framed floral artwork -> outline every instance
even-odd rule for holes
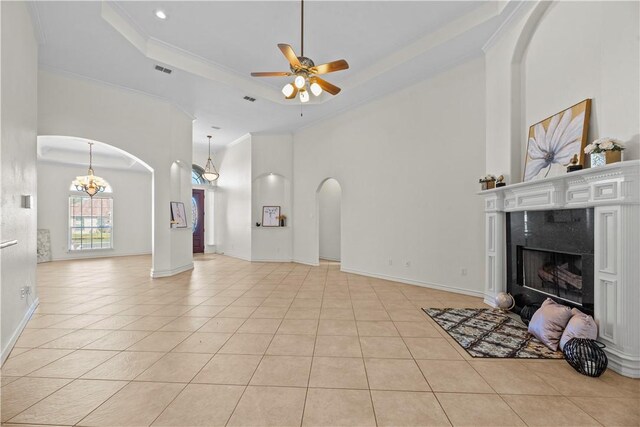
[[[523,181],[525,182],[565,174],[566,170],[572,159],[577,156],[579,165],[584,165],[585,156],[583,150],[587,142],[589,121],[591,106],[591,99],[587,99],[566,109],[531,126],[529,130]]]

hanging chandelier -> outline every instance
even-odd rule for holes
[[[77,191],[82,191],[86,193],[91,197],[100,192],[103,192],[106,188],[107,184],[105,180],[95,175],[92,166],[92,150],[93,142],[89,142],[90,161],[88,170],[88,174],[85,176],[77,176],[73,183]]]
[[[212,135],[207,135],[209,146],[209,154],[204,173],[202,174],[203,178],[211,183],[219,178],[219,174],[215,167],[211,158],[211,141]]]

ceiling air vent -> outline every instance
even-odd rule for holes
[[[211,126],[212,129],[216,130],[220,130],[222,128],[218,126]]]
[[[248,101],[251,102],[255,102],[256,100],[257,99],[249,96],[244,96],[244,98],[243,99]]]
[[[159,65],[156,65],[155,68],[155,70],[160,71],[167,74],[171,74],[172,73],[172,69],[166,68]]]

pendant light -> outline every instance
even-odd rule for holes
[[[92,166],[92,150],[93,142],[89,142],[90,161],[88,170],[88,174],[85,176],[77,176],[73,183],[77,191],[82,191],[86,193],[91,197],[100,192],[106,191],[107,184],[105,180],[95,175]]]
[[[212,136],[208,134],[209,150],[209,154],[204,173],[202,174],[203,178],[210,182],[210,183],[218,179],[219,175],[215,167],[211,158],[211,140]]]

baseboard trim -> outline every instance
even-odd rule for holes
[[[0,357],[0,366],[5,362],[12,350],[14,346],[27,324],[33,314],[35,310],[39,304],[39,298],[36,298],[31,305],[23,317],[20,323],[14,332],[11,338],[7,344],[2,350]]]
[[[305,265],[312,266],[318,266],[320,265],[319,262],[311,262],[294,258],[292,261],[293,262]]]
[[[86,253],[86,256],[81,256],[61,257],[57,257],[45,262],[56,261],[62,261],[79,260],[88,259],[103,258],[122,257],[137,256],[148,255],[152,255],[152,252],[143,252],[119,253],[116,254],[112,253],[101,253],[97,252],[93,253]]]
[[[484,297],[484,293],[481,291],[477,291],[460,288],[453,286],[446,285],[429,282],[415,280],[381,274],[366,272],[342,266],[341,271],[354,274],[386,280],[428,288],[446,291],[470,296],[477,297]]]
[[[623,353],[616,349],[609,347],[604,348],[604,350],[607,355],[609,362],[608,368],[611,369],[621,375],[632,378],[640,378],[640,357],[636,356],[633,356]]]
[[[251,262],[256,262],[275,263],[290,263],[294,261],[291,259],[262,259],[252,258]]]
[[[342,260],[339,258],[329,257],[323,256],[318,257],[322,260],[324,260],[336,262],[340,262]]]
[[[238,255],[232,253],[224,252],[216,252],[216,254],[233,258],[239,259],[244,261],[251,262],[252,260],[246,257]]]
[[[150,273],[150,277],[155,278],[168,277],[190,270],[194,268],[193,262],[192,262],[185,265],[168,270],[155,270],[152,268]]]

